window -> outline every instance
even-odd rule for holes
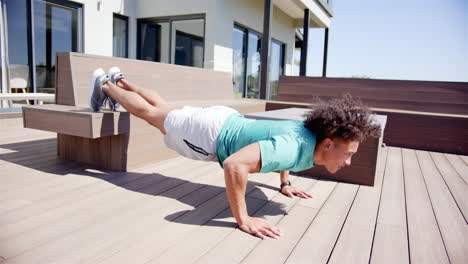
[[[232,73],[234,92],[236,98],[240,98],[244,97],[245,78],[247,53],[246,46],[245,44],[247,39],[247,31],[240,28],[234,27],[233,36],[233,69]]]
[[[7,32],[6,36],[8,60],[7,64],[9,80],[9,91],[14,92],[36,92],[55,93],[55,62],[57,52],[80,52],[82,48],[82,21],[82,5],[67,1],[61,0],[2,0],[6,9],[6,16]]]
[[[258,32],[235,25],[233,31],[233,73],[232,73],[234,92],[237,97],[256,98],[260,98],[261,51],[262,35]],[[266,99],[276,99],[277,95],[279,76],[284,73],[284,55],[285,45],[275,40],[271,41],[269,74],[270,82],[268,83]]]
[[[261,43],[262,39],[259,33],[249,32],[248,35],[248,41],[247,48],[248,52],[247,55],[247,73],[246,94],[246,98],[260,98],[260,82],[261,60]]]
[[[203,68],[204,61],[205,20],[204,15],[195,15],[191,16],[183,16],[164,18],[138,19],[138,52],[137,59],[197,67]]]
[[[276,100],[278,95],[279,79],[282,74],[283,75],[284,69],[283,71],[284,59],[284,44],[277,41],[272,40],[270,54],[269,80],[269,90],[266,98],[269,100]]]
[[[116,57],[128,58],[128,17],[117,14],[114,14],[113,21],[113,56]]]

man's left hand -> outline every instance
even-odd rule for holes
[[[282,193],[287,196],[292,198],[293,196],[297,196],[305,199],[312,198],[312,195],[311,195],[300,188],[299,187],[291,186],[283,186],[281,189],[281,193]]]

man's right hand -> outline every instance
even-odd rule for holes
[[[266,236],[271,237],[276,239],[277,238],[282,235],[281,230],[277,227],[271,224],[266,220],[262,218],[250,217],[248,217],[240,223],[239,226],[242,230],[248,233],[256,236],[262,239]]]

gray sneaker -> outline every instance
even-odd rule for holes
[[[100,111],[101,107],[105,104],[108,97],[104,92],[102,89],[103,84],[108,81],[110,80],[102,68],[101,68],[94,70],[93,74],[90,87],[89,99],[89,103],[91,108],[94,112],[96,112]]]
[[[107,73],[108,77],[109,75],[110,80],[113,84],[117,84],[117,81],[124,78],[124,77],[119,68],[117,67],[111,67]],[[117,101],[112,98],[113,97],[108,96],[109,100],[108,99],[109,105],[109,106],[114,112],[115,110],[115,109],[119,107],[119,105]]]

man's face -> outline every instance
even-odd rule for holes
[[[324,152],[323,157],[325,161],[324,167],[331,173],[336,173],[337,171],[345,166],[351,165],[351,159],[353,155],[357,152],[359,145],[359,141],[346,141],[338,139],[326,139]]]

